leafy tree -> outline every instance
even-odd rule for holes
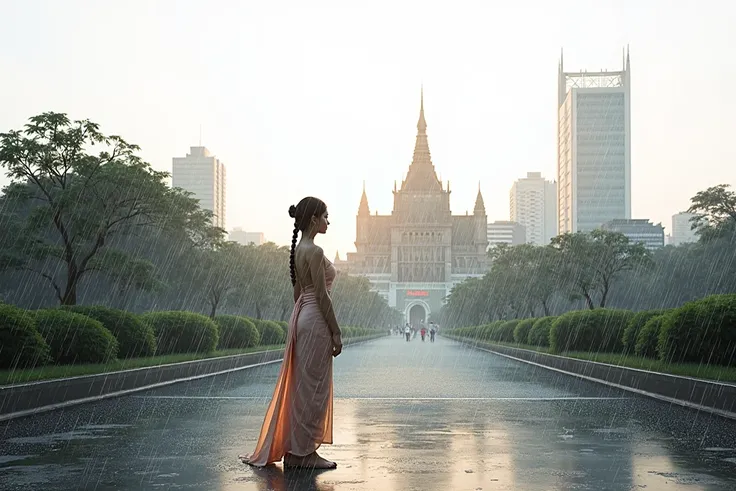
[[[640,243],[631,244],[625,234],[597,229],[588,234],[580,233],[567,233],[552,239],[552,244],[561,254],[558,266],[561,273],[573,286],[574,292],[583,296],[589,309],[595,309],[594,296],[599,298],[599,307],[604,308],[615,279],[625,272],[650,267],[652,263],[649,251]]]
[[[135,154],[139,148],[117,136],[107,136],[100,132],[98,125],[88,120],[72,121],[65,114],[48,112],[31,118],[23,129],[0,134],[0,165],[5,168],[12,182],[5,190],[5,200],[20,205],[32,204],[26,218],[16,214],[4,219],[22,232],[23,239],[14,242],[12,260],[4,260],[5,265],[34,272],[47,280],[53,288],[60,303],[64,305],[76,305],[78,287],[82,279],[92,271],[114,276],[127,271],[139,276],[132,283],[139,287],[151,285],[150,270],[134,264],[134,256],[109,247],[111,240],[120,235],[134,235],[153,228],[163,228],[185,236],[201,245],[216,241],[224,231],[211,227],[211,213],[201,209],[196,200],[182,190],[169,188],[166,184],[167,173],[155,171]]]

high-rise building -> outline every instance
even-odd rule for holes
[[[642,243],[648,249],[652,251],[664,247],[665,243],[665,239],[664,228],[661,223],[654,224],[647,219],[616,219],[603,223],[600,228],[604,230],[621,233],[627,237],[631,243]]]
[[[441,309],[454,286],[471,277],[482,277],[487,271],[487,243],[486,230],[487,218],[482,194],[478,188],[472,214],[451,215],[449,181],[446,185],[438,178],[431,158],[422,95],[413,158],[405,178],[398,189],[395,182],[393,193],[394,203],[392,213],[387,215],[371,214],[365,187],[361,196],[356,219],[356,252],[347,252],[347,260],[336,258],[335,265],[340,272],[365,276],[371,283],[373,290],[385,298],[390,306],[404,312],[406,321],[416,325],[421,322],[426,322]]]
[[[252,244],[258,246],[265,244],[265,235],[261,232],[248,232],[239,227],[235,227],[228,235],[228,240],[236,242],[243,245],[248,245]]]
[[[202,146],[192,146],[186,157],[173,157],[172,185],[193,193],[193,197],[199,200],[200,207],[211,211],[214,215],[214,225],[225,229],[226,205],[226,170],[224,164],[216,157],[210,154],[209,150]]]
[[[526,242],[538,245],[548,245],[551,239],[557,235],[557,186],[555,182],[545,180],[539,172],[528,172],[527,177],[517,180],[512,186],[510,192],[510,218],[512,222],[516,222],[522,225],[526,232]]]
[[[487,234],[488,245],[487,249],[489,250],[497,245],[504,244],[512,246],[527,243],[527,239],[525,227],[519,223],[512,221],[495,221],[491,223],[488,223],[486,228]]]
[[[558,233],[591,231],[609,220],[631,218],[630,58],[627,50],[624,57],[622,71],[580,72],[564,72],[562,55],[559,63],[558,86]]]
[[[686,212],[681,212],[672,216],[672,239],[671,244],[677,246],[686,243],[698,242],[698,236],[692,228],[692,224],[691,219],[697,215]]]

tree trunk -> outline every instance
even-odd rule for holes
[[[594,310],[595,308],[594,302],[593,301],[589,293],[585,291],[584,296],[587,306],[590,310]]]
[[[214,319],[216,315],[217,303],[216,301],[212,301],[210,302],[211,308],[209,317],[214,320]]]
[[[544,314],[545,316],[549,316],[550,315],[549,308],[547,304],[547,300],[543,300],[542,303]]]
[[[600,302],[600,307],[604,309],[606,301],[607,299],[607,295],[609,291],[609,286],[607,282],[604,282],[603,287],[602,294]]]
[[[256,311],[256,318],[261,319],[262,319],[260,303],[258,302],[257,301],[255,305]]]
[[[80,275],[75,264],[73,262],[68,264],[67,269],[67,282],[64,291],[64,293],[61,298],[61,305],[76,305],[77,301],[77,285]]]

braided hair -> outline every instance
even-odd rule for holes
[[[296,206],[292,205],[288,208],[289,216],[294,219],[294,226],[290,254],[290,275],[292,286],[296,284],[295,251],[299,230],[303,233],[307,230],[311,222],[311,218],[316,216],[318,217],[325,213],[327,208],[325,203],[320,199],[312,197],[305,197]]]

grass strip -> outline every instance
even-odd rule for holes
[[[232,349],[217,351],[209,353],[186,353],[116,360],[109,363],[99,364],[59,365],[47,365],[29,369],[11,370],[0,370],[0,386],[87,375],[94,375],[140,368],[154,367],[168,364],[206,359],[271,350],[283,349],[285,345],[269,345],[240,349]],[[379,336],[370,335],[354,338],[346,338],[347,344],[363,339],[368,339]]]
[[[529,350],[590,361],[659,373],[689,377],[717,382],[736,383],[736,367],[691,363],[669,363],[656,359],[618,353],[608,353],[602,352],[596,353],[573,351],[575,352],[551,353],[549,347],[541,347],[504,342],[482,342],[490,346],[496,345]],[[463,338],[452,336],[458,340],[468,340]]]

